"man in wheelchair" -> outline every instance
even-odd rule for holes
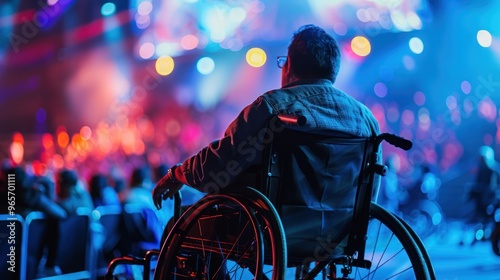
[[[346,137],[373,137],[381,133],[378,122],[367,107],[334,86],[340,66],[341,55],[336,40],[319,27],[312,25],[306,25],[301,27],[294,33],[286,56],[278,56],[277,63],[282,72],[281,88],[266,92],[245,108],[229,126],[221,139],[214,141],[183,162],[173,166],[157,184],[153,191],[153,200],[159,210],[162,206],[162,201],[174,195],[185,184],[206,193],[221,193],[245,180],[251,169],[262,164],[263,152],[270,142],[275,141],[273,132],[279,129],[278,124],[273,131],[272,118],[278,115],[287,115],[302,116],[308,121],[304,124],[294,128],[307,133],[335,135]],[[332,193],[324,183],[332,178],[325,178],[319,169],[332,157],[332,153],[349,155],[349,152],[320,147],[317,151],[304,151],[303,156],[287,159],[294,162],[291,168],[297,171],[286,175],[290,187],[281,192],[288,203],[300,208],[285,208],[290,219],[282,221],[285,226],[289,223],[301,224],[299,231],[321,230],[324,225],[325,214],[313,210],[332,206],[327,203],[343,204],[340,200],[346,195],[353,196],[355,192],[347,188]],[[300,233],[296,234],[297,239],[293,241],[294,229],[287,232],[287,241],[291,246],[294,241],[297,248],[301,248]],[[282,136],[282,143],[298,140],[291,136]],[[302,215],[293,215],[301,208]],[[346,173],[348,166],[338,171]],[[338,199],[331,198],[338,194]],[[363,152],[355,152],[362,156]]]
[[[295,33],[289,46],[287,56],[278,57],[278,67],[282,68],[281,88],[266,92],[245,108],[227,128],[223,137],[211,143],[183,162],[171,168],[167,174],[159,181],[153,192],[153,197],[156,207],[161,208],[162,200],[171,197],[185,184],[204,192],[211,193],[217,192],[230,185],[251,166],[259,163],[264,146],[269,142],[269,135],[263,129],[267,127],[272,117],[281,114],[287,114],[303,116],[307,119],[307,123],[299,129],[309,131],[336,132],[359,137],[370,137],[380,134],[379,123],[370,110],[352,97],[333,86],[340,67],[341,54],[335,39],[318,26],[304,25]]]

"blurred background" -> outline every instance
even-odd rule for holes
[[[0,159],[28,167],[33,174],[49,174],[64,167],[78,170],[83,178],[97,171],[108,173],[115,170],[128,175],[135,166],[165,164],[169,166],[179,162],[222,134],[241,109],[266,91],[280,87],[281,70],[276,66],[276,56],[285,54],[293,32],[301,25],[311,23],[323,27],[337,39],[343,53],[341,70],[335,85],[366,104],[375,114],[385,132],[396,133],[413,141],[414,148],[406,153],[384,145],[384,158],[391,160],[401,189],[421,183],[425,169],[435,175],[433,185],[422,192],[439,207],[435,225],[445,219],[463,219],[472,209],[467,199],[468,185],[475,180],[480,147],[488,146],[497,152],[500,138],[500,1],[434,0],[311,0],[307,1],[227,0],[158,0],[100,1],[54,0],[3,0],[0,6]]]

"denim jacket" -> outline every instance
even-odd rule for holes
[[[303,129],[314,131],[334,131],[354,136],[369,137],[380,133],[378,122],[368,108],[350,96],[333,86],[332,82],[326,79],[307,79],[293,82],[278,89],[267,92],[260,96],[252,103],[243,109],[233,122],[228,126],[222,138],[212,142],[197,153],[183,162],[176,171],[176,175],[182,175],[185,182],[203,192],[216,192],[229,185],[250,166],[259,163],[265,145],[272,137],[266,129],[272,117],[278,114],[291,114],[306,116],[307,122]]]

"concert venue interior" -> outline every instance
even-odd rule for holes
[[[0,157],[4,174],[9,167],[21,166],[30,177],[46,177],[54,181],[58,170],[69,169],[76,172],[83,188],[88,188],[89,179],[96,173],[123,178],[127,189],[133,169],[147,165],[151,171],[160,165],[171,166],[183,160],[222,135],[229,124],[245,106],[267,91],[281,86],[281,70],[276,65],[276,56],[285,55],[294,31],[303,24],[317,24],[335,37],[342,51],[342,64],[335,86],[361,101],[374,113],[383,131],[403,136],[413,142],[412,150],[405,151],[383,144],[383,159],[392,163],[397,180],[397,194],[393,196],[400,208],[395,210],[417,229],[428,249],[438,279],[496,279],[500,273],[500,257],[492,251],[491,236],[496,224],[500,224],[500,185],[492,188],[492,195],[484,216],[478,217],[470,195],[477,175],[480,156],[488,156],[495,165],[500,153],[500,2],[493,0],[476,1],[454,0],[278,0],[101,0],[89,1],[67,0],[9,0],[0,2]],[[426,223],[411,215],[413,209],[403,208],[408,203],[429,215],[431,223]],[[418,200],[412,193],[421,191]]]

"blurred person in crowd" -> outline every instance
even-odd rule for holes
[[[15,182],[16,192],[18,192],[16,203],[18,213],[25,217],[32,211],[40,211],[46,214],[48,217],[60,219],[68,217],[62,206],[58,205],[51,195],[52,182],[47,177],[33,177],[28,175],[22,167],[17,166],[11,168],[6,171],[5,176],[8,174],[14,174],[15,178]]]
[[[123,204],[130,203],[146,203],[150,201],[148,196],[151,192],[152,181],[149,167],[142,166],[140,167],[134,168],[130,177],[130,182],[129,180],[130,187],[126,189],[124,197],[122,201]]]
[[[500,187],[500,165],[495,159],[495,153],[492,147],[486,146],[482,146],[479,150],[479,154],[475,178],[468,193],[468,199],[474,203],[474,210],[472,219],[484,219],[490,214],[487,210],[489,205],[492,205],[495,201],[495,194]]]
[[[57,242],[59,233],[58,230],[58,220],[63,219],[67,217],[67,213],[51,196],[53,188],[53,183],[49,178],[41,176],[36,177],[28,175],[22,167],[17,166],[6,170],[5,175],[10,174],[14,174],[15,178],[16,198],[16,212],[26,218],[31,212],[36,211],[43,212],[46,216],[47,226],[45,231],[38,233],[42,236],[41,241],[43,245],[35,250],[30,250],[28,257],[28,266],[33,269],[37,269],[42,258],[45,258],[45,263],[37,275],[41,277],[61,274],[61,269],[56,265]]]
[[[73,215],[77,214],[77,209],[80,208],[95,209],[90,194],[81,184],[75,171],[67,169],[63,169],[57,174],[58,194],[58,202],[65,210],[69,215]]]
[[[110,171],[110,184],[112,188],[113,188],[118,195],[120,202],[124,200],[127,192],[127,181],[121,169],[115,166],[113,166]]]
[[[94,207],[104,206],[109,205],[120,205],[120,201],[117,193],[114,188],[108,185],[108,180],[106,176],[102,174],[94,174],[89,181],[89,187]]]
[[[142,166],[134,169],[131,175],[130,186],[125,193],[122,203],[125,210],[124,217],[125,233],[121,242],[121,249],[123,254],[128,254],[137,256],[142,254],[147,250],[159,248],[162,235],[169,218],[173,215],[173,211],[158,211],[154,206],[151,193],[152,182],[150,169],[146,166]],[[140,213],[138,215],[133,213]]]

